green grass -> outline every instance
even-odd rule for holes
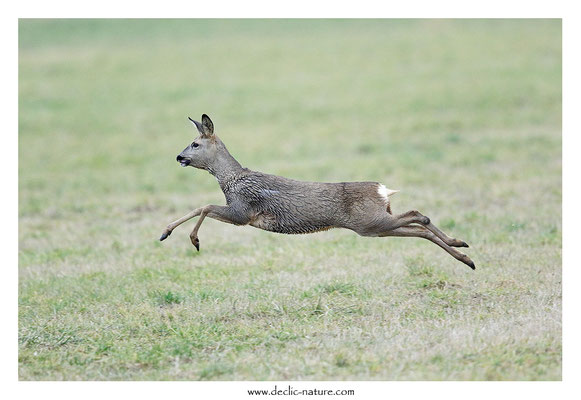
[[[189,20],[20,20],[19,35],[19,377],[24,380],[561,380],[561,25],[559,20],[302,20]],[[201,252],[196,252],[188,238],[193,222],[180,227],[163,243],[156,241],[167,223],[200,205],[225,203],[216,181],[205,172],[179,168],[174,158],[192,139],[195,132],[185,117],[204,113],[211,115],[218,134],[243,166],[296,179],[328,181],[373,180],[402,191],[392,198],[394,212],[419,209],[450,234],[467,241],[478,270],[474,272],[426,240],[401,238],[362,238],[350,231],[335,230],[308,236],[284,236],[207,220],[200,230]]]

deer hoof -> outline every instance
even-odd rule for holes
[[[191,240],[192,243],[196,248],[198,252],[200,249],[200,243],[198,238],[196,237],[192,237]]]
[[[462,261],[472,269],[474,270],[476,269],[475,265],[473,261],[467,257],[464,258],[466,259]]]
[[[159,239],[161,241],[165,240],[166,238],[170,236],[172,232],[170,231],[164,231]]]
[[[425,216],[424,215],[421,219],[421,223],[424,225],[426,225],[430,224],[430,218]]]

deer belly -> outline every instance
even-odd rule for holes
[[[330,224],[319,221],[299,221],[287,218],[277,218],[277,216],[270,213],[263,212],[258,214],[250,221],[249,225],[257,228],[276,233],[293,234],[299,234],[312,233],[327,230],[334,227]]]
[[[274,215],[267,213],[260,213],[251,219],[249,225],[257,228],[269,231],[273,231],[276,226],[276,219]]]

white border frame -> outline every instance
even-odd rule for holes
[[[580,134],[579,73],[581,69],[577,38],[581,37],[580,20],[573,1],[500,1],[496,0],[475,2],[457,1],[410,1],[378,6],[375,1],[341,2],[319,2],[299,0],[286,4],[269,1],[209,1],[205,4],[168,0],[155,7],[143,3],[129,4],[107,0],[99,3],[98,9],[93,8],[94,2],[84,6],[77,1],[21,1],[11,8],[4,6],[0,26],[3,53],[1,94],[6,143],[2,147],[1,168],[9,194],[3,197],[1,211],[4,224],[1,234],[2,250],[6,261],[3,265],[6,278],[2,280],[2,296],[8,329],[2,330],[2,358],[0,373],[4,393],[17,393],[18,398],[67,399],[93,399],[128,397],[155,399],[173,397],[202,398],[221,396],[234,399],[251,397],[246,394],[247,389],[286,387],[288,382],[18,382],[17,358],[18,234],[18,150],[18,51],[18,18],[109,18],[113,17],[150,18],[311,18],[315,17],[344,18],[563,18],[563,285],[564,289],[563,322],[563,382],[360,382],[289,382],[294,388],[346,388],[355,390],[356,395],[342,397],[352,399],[419,398],[440,399],[489,399],[493,396],[505,398],[545,399],[549,398],[568,399],[581,392],[578,375],[580,351],[579,340],[581,336],[577,305],[581,297],[575,285],[580,282],[580,266],[576,264],[572,251],[579,236],[576,227],[580,226],[578,207],[581,202],[578,185],[574,181],[581,157],[577,154]]]

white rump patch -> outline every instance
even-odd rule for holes
[[[388,197],[400,191],[398,190],[394,190],[388,189],[385,185],[381,184],[379,184],[378,189],[378,194],[383,198],[384,198],[387,203],[389,203],[389,201]]]

